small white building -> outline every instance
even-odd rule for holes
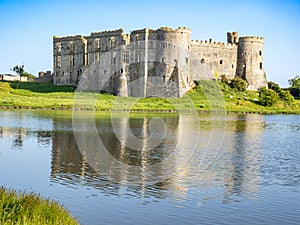
[[[25,76],[20,76],[9,74],[0,74],[0,81],[16,81],[27,82],[27,77]]]

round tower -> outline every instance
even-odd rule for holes
[[[267,85],[266,79],[264,73],[263,51],[264,43],[264,37],[240,37],[238,44],[238,58],[236,75],[246,80],[248,84],[248,89],[256,90],[262,87],[266,87]]]

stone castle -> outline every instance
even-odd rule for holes
[[[120,96],[153,97],[180,97],[194,86],[194,80],[216,79],[225,74],[230,80],[236,76],[246,80],[248,84],[248,89],[258,89],[266,86],[266,80],[264,72],[263,54],[264,38],[251,36],[239,37],[237,32],[227,32],[227,43],[214,42],[211,38],[207,41],[191,40],[191,29],[183,27],[175,29],[163,27],[156,30],[152,30],[147,28],[133,31],[129,34],[125,34],[122,29],[117,30],[92,33],[89,37],[81,35],[62,37],[53,36],[54,65],[53,82],[59,85],[65,84],[79,86],[83,89],[90,89],[108,92]]]

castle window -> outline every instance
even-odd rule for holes
[[[59,43],[56,45],[56,49],[57,53],[60,53],[61,51],[61,43]]]
[[[186,59],[186,64],[188,64],[188,58],[184,58]]]
[[[262,56],[262,51],[259,51],[259,56]]]
[[[74,51],[74,44],[72,40],[69,44],[70,51]]]
[[[234,68],[234,64],[232,64],[232,68]]]
[[[166,58],[164,56],[162,59],[162,63],[166,63]]]
[[[74,55],[71,55],[70,58],[70,66],[74,66],[75,64],[75,60]]]
[[[112,53],[111,64],[114,65],[116,64],[116,53],[114,52]]]
[[[139,46],[140,44],[140,37],[138,33],[135,37],[136,45]]]
[[[96,50],[100,50],[100,39],[95,39],[95,48]]]
[[[245,56],[247,53],[248,52],[244,52]]]
[[[111,48],[115,48],[116,46],[116,39],[115,38],[111,38],[110,43]]]
[[[56,56],[56,67],[61,67],[61,56]]]
[[[94,60],[96,61],[100,58],[100,54],[101,53],[97,52],[93,55],[95,56]]]
[[[125,63],[129,63],[130,54],[129,50],[127,50],[123,49],[122,52],[122,62]]]
[[[220,64],[223,64],[223,60],[220,60]]]
[[[135,62],[137,63],[141,61],[141,57],[140,52],[136,50],[135,53],[134,57],[135,55]]]
[[[259,66],[262,71],[263,64],[262,66],[262,62],[260,62]]]
[[[205,64],[205,59],[203,57],[201,60],[202,65],[204,62]]]

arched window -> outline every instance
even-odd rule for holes
[[[220,60],[220,64],[223,64],[223,60]]]
[[[205,63],[205,59],[203,57],[201,60],[201,63]]]
[[[263,66],[262,62],[260,62],[259,66],[262,71]]]
[[[259,51],[259,56],[262,56],[262,51]]]

